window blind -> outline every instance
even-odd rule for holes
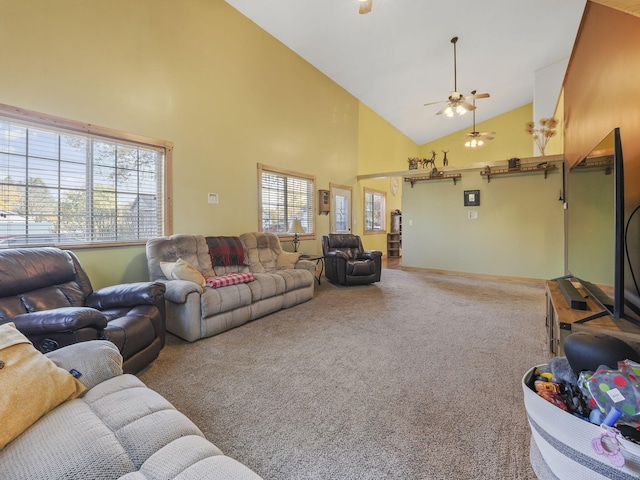
[[[164,169],[165,150],[128,141],[69,131],[63,128],[44,126],[0,116],[0,248],[23,245],[121,243],[140,242],[162,234],[164,217]]]

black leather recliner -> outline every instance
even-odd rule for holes
[[[51,247],[0,250],[0,324],[11,322],[41,351],[46,352],[77,342],[98,339],[107,339],[114,343],[123,355],[124,363],[123,368],[126,373],[137,373],[157,358],[165,343],[165,305],[164,301],[165,285],[159,282],[139,282],[106,287],[94,291],[87,275],[74,253]]]
[[[341,285],[362,285],[380,281],[381,273],[381,263],[382,252],[378,250],[365,251],[359,236],[351,234],[330,234],[322,237],[322,245],[325,264],[325,276],[330,282]]]

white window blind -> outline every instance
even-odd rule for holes
[[[35,124],[0,115],[0,247],[12,247],[21,245],[135,243],[163,234],[164,210],[165,149],[110,137],[81,133],[54,126]]]
[[[258,164],[259,178],[260,200],[259,206],[261,223],[259,231],[279,234],[284,234],[289,230],[292,219],[300,219],[301,223],[307,234],[314,234],[315,223],[314,218],[314,206],[315,178],[307,175],[281,171]]]

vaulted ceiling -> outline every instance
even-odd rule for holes
[[[225,0],[229,4],[313,65],[418,144],[422,144],[462,129],[471,129],[472,115],[450,118],[436,114],[444,104],[424,106],[428,102],[445,101],[454,89],[453,37],[457,35],[457,90],[467,96],[473,90],[490,93],[490,98],[477,100],[476,122],[483,121],[533,101],[535,73],[552,65],[569,59],[587,0],[484,0],[373,0],[372,12],[358,15],[358,0]],[[608,4],[637,4],[637,0],[601,0]]]

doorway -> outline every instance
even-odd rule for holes
[[[346,234],[351,233],[352,217],[352,188],[347,186],[330,184],[331,214],[330,227],[331,233]]]

